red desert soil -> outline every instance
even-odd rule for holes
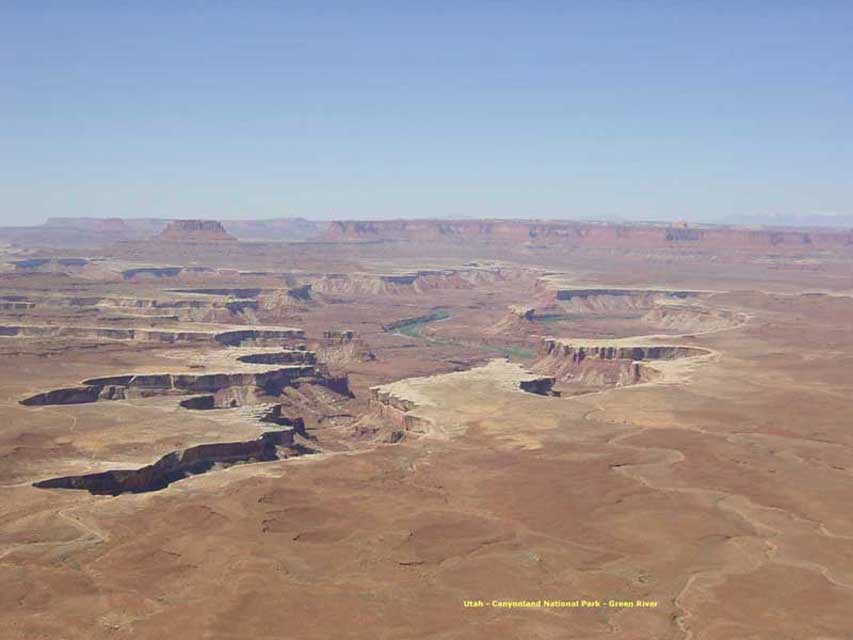
[[[59,223],[17,234],[0,252],[0,638],[21,639],[159,638],[177,632],[185,639],[376,638],[731,639],[848,638],[853,625],[853,523],[849,518],[853,457],[853,253],[848,232],[476,221],[246,223],[234,229],[312,235],[304,242],[239,242],[215,221],[177,221],[162,230],[149,221],[101,224],[65,221],[72,243],[55,249]]]

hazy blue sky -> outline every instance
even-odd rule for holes
[[[713,219],[754,212],[853,212],[853,2],[800,1],[554,2],[145,2],[0,0],[0,224],[38,223],[46,216],[269,217],[284,215],[335,217],[467,216],[676,218]]]

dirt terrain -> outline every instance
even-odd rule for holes
[[[220,222],[57,219],[41,227],[0,231],[0,636],[22,640],[156,638],[175,633],[186,639],[465,638],[701,640],[806,638],[840,640],[853,638],[853,489],[853,238],[848,230],[795,230],[515,221],[409,221],[313,223],[303,220]]]

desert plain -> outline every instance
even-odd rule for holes
[[[849,231],[532,221],[444,220],[315,223],[297,220],[242,222],[65,219],[26,229],[0,228],[0,637],[26,640],[156,638],[214,639],[467,638],[698,640],[853,638],[853,236]]]

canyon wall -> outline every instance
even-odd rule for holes
[[[95,495],[118,495],[124,493],[138,493],[161,490],[173,482],[209,471],[215,467],[223,468],[237,464],[271,461],[312,452],[311,450],[295,442],[295,429],[265,432],[256,440],[239,442],[204,444],[169,453],[153,464],[136,469],[109,470],[105,472],[73,476],[66,476],[35,482],[32,486],[45,489],[69,489],[86,490]]]
[[[621,386],[646,382],[657,378],[660,371],[649,363],[707,355],[711,352],[703,348],[678,345],[656,345],[638,344],[623,340],[605,341],[570,341],[545,337],[541,342],[538,358],[532,366],[533,370],[554,376],[557,381],[589,387]]]

